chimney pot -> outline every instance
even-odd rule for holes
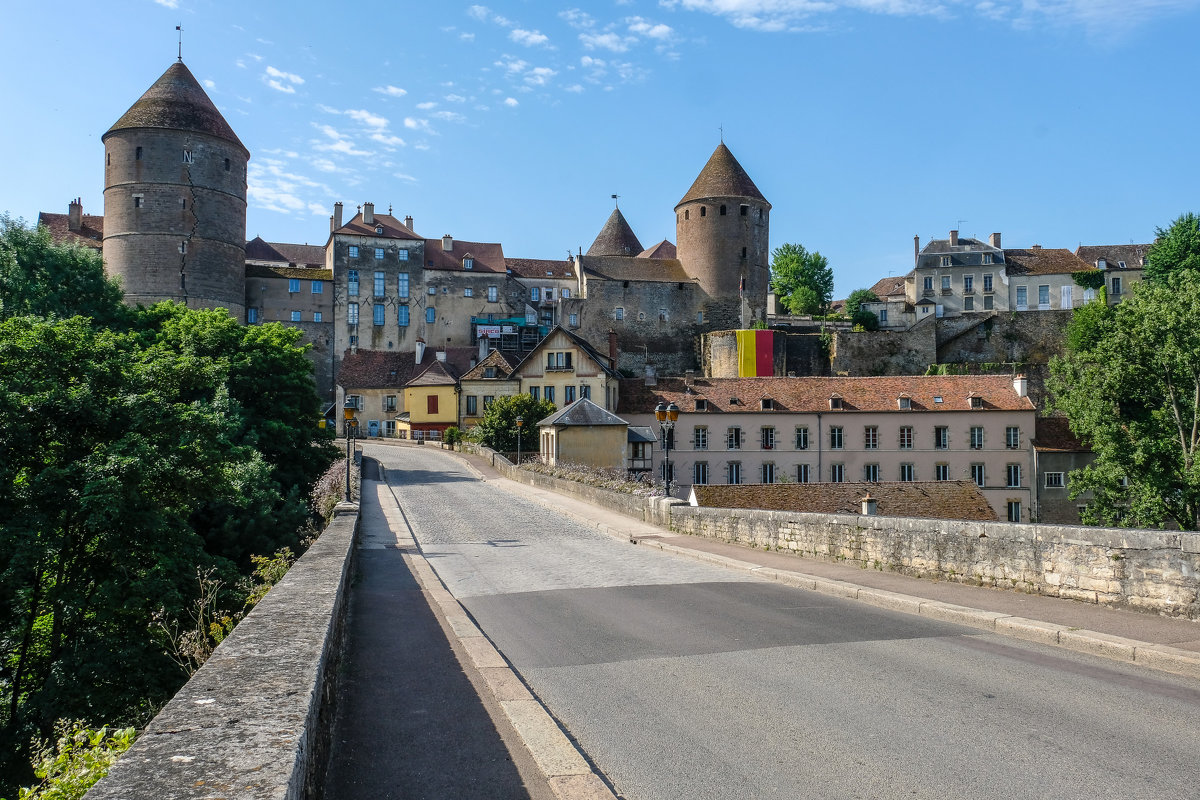
[[[407,215],[404,220],[405,227],[412,231],[413,229],[413,218],[411,215]]]
[[[444,252],[451,252],[453,249],[453,239],[451,235],[447,234],[442,237],[442,248]]]
[[[1001,232],[995,232],[989,235],[989,244],[993,247],[998,249],[1002,249],[1001,238]]]
[[[75,232],[81,231],[82,225],[82,209],[81,198],[76,198],[69,203],[68,224],[69,230]]]
[[[340,202],[335,202],[333,218],[334,230],[342,228],[343,223],[343,204]]]
[[[920,248],[919,239],[919,235],[914,235],[914,265],[918,264],[919,258]]]
[[[418,338],[415,343],[415,363],[418,365],[422,363],[425,352],[426,344],[423,338]]]
[[[369,225],[374,225],[375,221],[373,203],[363,203],[363,223]]]
[[[959,230],[950,230],[950,246],[958,246],[959,242]]]
[[[1023,374],[1018,374],[1014,376],[1013,383],[1014,389],[1017,395],[1023,398],[1028,396],[1028,378]]]

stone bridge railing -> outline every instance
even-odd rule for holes
[[[241,800],[301,800],[320,797],[327,759],[349,581],[352,574],[359,506],[342,502],[321,536],[229,635],[112,768],[111,773],[88,792],[85,800],[136,800],[237,798]]]

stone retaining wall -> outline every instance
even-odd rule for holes
[[[678,504],[671,509],[670,528],[674,531],[792,553],[806,557],[852,563],[864,568],[885,569],[915,576],[1013,589],[1181,617],[1200,618],[1200,534],[1104,528],[779,512],[753,510],[697,508]]]
[[[240,800],[306,800],[320,797],[328,753],[349,580],[352,572],[358,505],[342,503],[321,536],[216,649],[210,658],[156,717],[105,778],[86,794],[87,800],[157,800],[161,798],[236,798]]]

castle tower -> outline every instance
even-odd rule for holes
[[[587,252],[587,256],[637,256],[644,249],[625,218],[618,208],[614,210]]]
[[[246,167],[250,154],[182,61],[174,63],[102,137],[105,148],[105,202],[103,252],[107,274],[121,278],[128,304],[175,300],[194,308],[228,308],[240,321],[245,315],[245,242],[247,195]]]
[[[725,318],[719,321],[735,326],[745,326],[756,320],[765,321],[766,299],[769,281],[769,214],[771,206],[727,147],[721,142],[675,210],[677,217],[677,253],[684,269],[713,301],[712,311]]]

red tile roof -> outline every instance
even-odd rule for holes
[[[435,349],[426,348],[422,363],[417,365],[414,351],[402,352],[391,352],[371,350],[345,351],[337,376],[337,384],[348,390],[391,388],[402,388],[437,361]],[[460,374],[470,368],[470,362],[478,353],[473,347],[452,347],[447,349],[446,371],[451,374]]]
[[[516,366],[510,359],[499,350],[494,350],[481,361],[461,376],[461,380],[506,380]],[[485,378],[485,371],[487,367],[495,367],[496,373],[495,378]]]
[[[81,230],[77,232],[69,230],[69,215],[44,212],[40,212],[38,219],[38,224],[49,229],[53,241],[60,244],[77,244],[94,249],[100,250],[102,246],[104,219],[103,215],[82,215]]]
[[[890,276],[880,280],[870,288],[870,291],[876,295],[881,301],[898,295],[901,299],[905,296],[905,288],[906,276]]]
[[[335,232],[341,234],[371,236],[380,236],[397,239],[419,240],[423,238],[415,233],[393,216],[386,214],[374,213],[374,225],[367,225],[363,220],[363,214],[359,212]],[[383,228],[383,233],[377,233],[375,228]]]
[[[292,266],[323,268],[325,264],[325,246],[266,242],[260,237],[256,237],[246,243],[245,251],[247,260],[267,261]]]
[[[571,278],[575,277],[573,261],[564,260],[530,259],[518,258],[505,258],[505,264],[508,270],[518,276],[525,278]]]
[[[1118,245],[1078,246],[1074,254],[1092,266],[1100,259],[1106,259],[1108,269],[1119,268],[1119,264],[1123,261],[1128,269],[1144,269],[1143,260],[1153,244],[1126,244]]]
[[[506,273],[506,268],[502,245],[498,243],[483,243],[462,241],[455,239],[451,239],[451,251],[444,251],[442,239],[426,239],[425,246],[426,269],[453,271],[464,271],[463,259],[470,255],[474,260],[472,272]]]
[[[868,494],[877,500],[877,516],[990,521],[997,521],[997,515],[980,490],[972,481],[946,481],[941,482],[824,483],[692,486],[698,505],[703,507],[752,509],[833,514],[861,514],[861,500]]]
[[[644,250],[638,254],[638,258],[677,259],[677,250],[676,245],[665,239],[657,244]]]
[[[1010,377],[991,375],[953,376],[830,377],[696,378],[689,389],[683,378],[659,378],[656,386],[646,386],[643,378],[621,380],[618,414],[647,412],[660,402],[675,402],[684,413],[694,411],[696,399],[706,399],[708,412],[731,413],[825,412],[833,414],[856,411],[915,413],[926,411],[972,411],[968,397],[974,394],[982,398],[984,410],[1034,410],[1029,397],[1018,397]],[[905,393],[911,400],[912,411],[899,411],[898,398]],[[844,411],[830,411],[830,398],[840,394]],[[771,398],[774,410],[760,411],[760,399]],[[942,403],[935,402],[935,397],[942,397]]]
[[[1069,274],[1078,272],[1095,271],[1095,267],[1081,259],[1066,248],[1048,248],[1034,247],[1029,249],[1005,249],[1006,273],[1011,276],[1053,274]]]

